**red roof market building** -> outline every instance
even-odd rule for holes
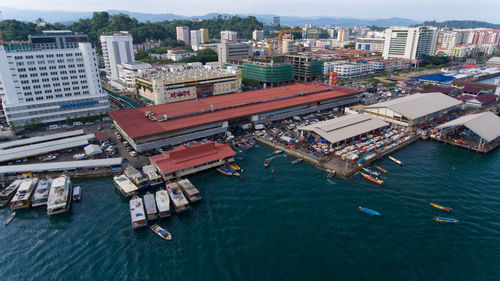
[[[347,88],[315,83],[303,83],[280,87],[216,96],[194,100],[189,100],[141,108],[111,112],[116,128],[133,147],[139,152],[164,146],[177,144],[226,132],[229,128],[246,124],[254,125],[287,118],[298,115],[355,104],[359,103],[359,97],[362,91]]]
[[[168,180],[181,177],[211,168],[223,165],[229,162],[233,162],[235,153],[229,145],[215,142],[209,142],[190,146],[181,145],[174,149],[155,156],[150,157],[150,161],[158,170],[164,180]]]

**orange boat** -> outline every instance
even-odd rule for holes
[[[359,173],[363,176],[362,177],[370,181],[379,185],[383,185],[383,180],[377,179],[369,175],[362,172]]]
[[[268,167],[270,163],[270,159],[266,159],[264,165],[266,167]]]
[[[387,173],[387,170],[377,165],[376,168],[384,173]]]

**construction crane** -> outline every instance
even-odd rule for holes
[[[278,53],[280,54],[282,51],[282,46],[283,34],[286,33],[301,33],[304,31],[301,29],[285,29],[287,30],[283,30],[273,31],[273,33],[278,33],[278,37],[268,39],[269,47],[269,55],[272,56],[273,54],[273,46],[272,41],[274,40],[278,40]]]

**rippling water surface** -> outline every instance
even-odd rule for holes
[[[274,157],[269,168],[263,168],[264,159],[270,156],[272,149],[262,146],[244,154],[245,158],[240,164],[245,171],[244,179],[226,177],[212,170],[189,178],[202,193],[203,200],[194,205],[193,212],[159,221],[174,235],[171,242],[165,242],[148,229],[131,230],[127,201],[115,191],[111,178],[98,178],[90,180],[73,180],[74,185],[82,185],[82,201],[74,204],[70,214],[50,219],[41,208],[20,211],[9,226],[0,226],[0,277],[4,280],[287,280],[500,280],[500,150],[486,155],[428,141],[415,143],[393,155],[406,164],[401,168],[387,159],[378,163],[389,171],[382,189],[358,176],[346,181],[337,178],[327,179],[326,173],[304,162],[291,166],[291,157],[284,155]],[[447,215],[429,206],[429,201],[451,206],[459,223],[454,225],[438,224],[431,219],[437,215]],[[368,216],[356,210],[359,204],[379,211],[384,215],[377,218]],[[0,219],[4,220],[11,211],[0,208]],[[275,176],[271,180],[271,168]]]

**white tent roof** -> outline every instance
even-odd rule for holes
[[[81,129],[79,130],[75,130],[59,133],[33,137],[30,138],[17,140],[3,143],[0,144],[0,149],[4,149],[17,146],[28,145],[43,142],[70,137],[76,136],[85,134],[83,133],[85,132]]]
[[[36,164],[16,165],[8,165],[0,166],[0,174],[13,173],[32,172],[55,171],[65,171],[80,168],[92,168],[101,167],[120,166],[122,162],[123,158],[107,158],[109,159],[88,160],[70,161],[54,162],[50,162]]]
[[[335,143],[361,135],[369,132],[378,129],[388,126],[388,123],[369,114],[358,114],[356,115],[347,115],[337,118],[302,127],[298,130],[311,131],[319,135],[331,143]]]
[[[436,128],[442,128],[456,126],[464,126],[478,135],[482,138],[489,142],[490,142],[499,137],[500,137],[500,117],[491,112],[486,112],[482,113],[464,116],[441,125]]]
[[[368,109],[373,108],[387,108],[402,115],[407,118],[412,120],[420,118],[439,111],[458,106],[463,103],[456,99],[441,93],[435,92],[437,93],[415,94],[411,95],[387,101],[364,107]]]
[[[86,146],[85,145],[84,150],[87,155],[87,156],[91,156],[98,155],[103,153],[102,149],[97,145],[93,144],[90,144]]]

